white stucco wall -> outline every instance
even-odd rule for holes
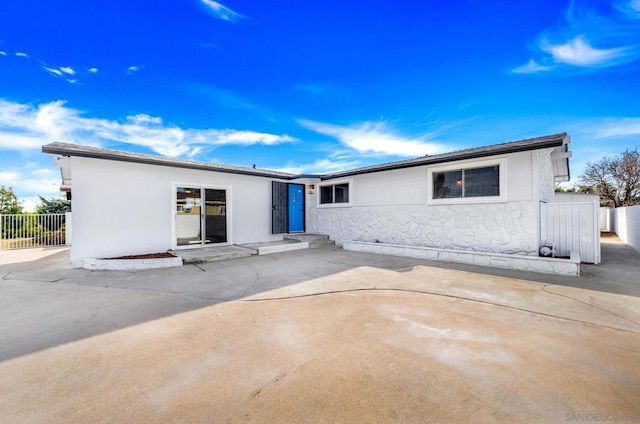
[[[71,258],[73,266],[82,266],[83,258],[102,258],[125,255],[161,252],[175,247],[172,227],[175,215],[174,194],[175,185],[201,185],[216,188],[228,188],[227,206],[229,242],[237,244],[279,240],[281,236],[271,234],[271,179],[267,178],[158,166],[73,157],[71,161],[73,172],[73,192],[72,205],[74,217]]]
[[[545,202],[550,202],[554,201],[555,189],[555,184],[553,172],[553,164],[551,158],[551,153],[554,149],[545,149],[532,152],[532,160],[537,161],[538,186],[539,192],[539,200]],[[532,169],[536,169],[535,165]]]
[[[612,210],[615,215],[615,232],[621,240],[634,248],[640,251],[640,205],[636,206],[616,208]]]
[[[427,166],[351,176],[351,205],[347,207],[317,207],[317,194],[311,199],[307,217],[308,231],[330,235],[338,244],[346,240],[377,242],[404,245],[527,255],[537,255],[539,244],[539,204],[540,188],[538,171],[533,165],[537,160],[536,152],[523,152],[494,158],[490,160],[504,160],[506,176],[505,181],[506,201],[494,202],[458,202],[454,199],[448,204],[428,204],[427,189],[429,183]],[[457,161],[460,167],[474,166],[478,161]]]

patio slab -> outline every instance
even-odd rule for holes
[[[143,323],[8,360],[0,363],[0,402],[5,423],[168,422],[210,423],[259,422],[566,422],[567,415],[603,414],[636,415],[640,391],[640,332],[615,329],[494,304],[426,293],[377,289],[313,295],[294,299],[226,302]],[[388,280],[388,273],[362,275],[378,285]],[[483,284],[466,280],[469,287]]]
[[[565,422],[587,416],[637,420],[640,395],[640,284],[632,278],[640,272],[635,250],[627,256],[604,247],[602,266],[587,266],[581,277],[555,276],[346,251],[334,247],[304,250],[172,268],[133,272],[76,270],[68,266],[68,252],[0,266],[0,404],[3,422],[309,422]],[[611,266],[618,272],[607,274],[606,259],[611,251],[620,254]]]

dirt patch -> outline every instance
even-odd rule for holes
[[[157,259],[170,258],[174,258],[175,256],[168,252],[162,252],[160,253],[156,253],[137,255],[132,255],[116,257],[108,258],[103,258],[106,260],[111,260],[134,259]]]

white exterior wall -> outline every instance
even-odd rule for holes
[[[555,184],[553,172],[553,164],[550,156],[553,149],[546,149],[532,152],[532,159],[537,161],[538,177],[539,200],[543,202],[550,202],[554,201],[555,193]]]
[[[392,244],[527,255],[537,255],[539,244],[539,212],[540,178],[537,166],[531,165],[538,162],[536,151],[494,157],[489,160],[505,160],[505,179],[506,201],[496,202],[460,202],[453,199],[449,204],[427,204],[428,167],[425,166],[353,176],[346,179],[351,181],[351,206],[317,206],[318,191],[310,199],[307,218],[308,231],[330,235],[338,244],[348,240],[387,243]],[[454,163],[462,167],[473,166],[478,161],[468,160]]]
[[[175,185],[198,185],[227,189],[228,242],[238,244],[278,240],[283,236],[271,234],[271,179],[267,178],[132,163],[72,157],[73,179],[73,233],[71,259],[73,267],[81,267],[84,258],[104,258],[117,256],[161,252],[175,247],[172,228],[175,218]]]
[[[640,251],[640,205],[636,206],[616,208],[613,211],[615,218],[615,231],[619,238],[627,244]]]
[[[602,231],[609,232],[613,231],[615,232],[611,217],[613,215],[612,211],[613,209],[609,207],[599,207],[599,214],[600,230]]]
[[[570,192],[559,192],[555,193],[554,202],[567,203],[592,203],[599,208],[600,200],[599,195],[595,194],[576,193]]]

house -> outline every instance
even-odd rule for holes
[[[569,179],[569,135],[564,133],[318,175],[298,175],[260,169],[190,161],[56,142],[42,146],[43,153],[54,154],[65,178],[63,189],[71,191],[74,216],[71,258],[73,267],[81,267],[85,258],[101,258],[225,244],[243,244],[281,240],[284,233],[304,232],[326,234],[339,244],[354,241],[449,250],[537,257],[540,247],[545,241],[540,239],[540,203],[553,202],[555,184]]]

